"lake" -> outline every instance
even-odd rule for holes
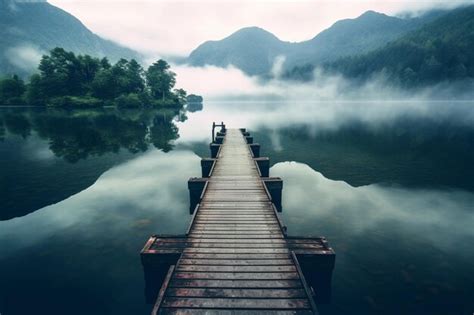
[[[152,307],[145,303],[143,273],[138,253],[151,234],[183,234],[190,220],[187,178],[200,175],[200,158],[208,156],[212,122],[224,121],[228,127],[246,127],[262,147],[262,156],[269,156],[272,162],[271,175],[284,178],[283,216],[290,235],[325,235],[337,254],[332,290],[332,304],[318,306],[322,314],[473,314],[474,303],[474,104],[467,102],[206,102],[203,107],[194,106],[185,112],[166,110],[119,110],[111,108],[92,110],[64,110],[25,108],[0,108],[0,314],[147,314]]]

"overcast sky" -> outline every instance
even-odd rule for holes
[[[170,0],[49,0],[49,2],[69,12],[78,18],[95,33],[123,44],[139,51],[165,55],[186,55],[204,41],[223,38],[242,27],[251,26],[259,26],[271,32],[281,39],[287,41],[301,41],[309,39],[338,20],[346,18],[355,18],[369,9],[392,15],[407,11],[418,11],[434,7],[454,6],[462,2],[474,2],[474,1],[404,0],[393,1],[381,0],[364,1],[346,0],[272,0],[246,0],[240,1],[230,0],[204,1],[192,0],[186,1]]]

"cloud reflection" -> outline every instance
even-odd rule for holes
[[[59,203],[49,206],[23,217],[0,222],[0,246],[2,250],[2,256],[11,251],[42,241],[48,237],[54,237],[63,233],[82,232],[83,237],[99,236],[105,231],[112,231],[116,234],[140,233],[143,237],[151,233],[184,233],[189,218],[188,211],[188,203],[186,182],[190,176],[200,176],[199,159],[194,153],[187,151],[174,151],[166,154],[159,151],[153,151],[113,168],[103,174],[93,186]],[[30,235],[33,231],[34,237],[22,237],[22,235]]]
[[[408,189],[402,188],[381,186],[376,184],[358,187],[353,187],[342,181],[335,181],[327,179],[320,173],[303,164],[293,162],[277,163],[271,170],[271,175],[283,177],[285,183],[283,201],[285,219],[289,226],[289,234],[325,234],[330,230],[325,230],[324,224],[334,227],[344,237],[353,237],[362,235],[370,230],[376,230],[383,226],[388,228],[382,232],[390,235],[396,229],[402,230],[406,237],[413,236],[420,240],[427,241],[437,248],[449,251],[453,251],[454,245],[457,249],[461,247],[468,248],[474,246],[474,216],[472,212],[472,206],[474,202],[474,194],[462,191],[447,190]]]

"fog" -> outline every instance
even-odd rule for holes
[[[282,128],[296,126],[307,126],[309,132],[314,134],[323,131],[334,131],[350,123],[360,123],[368,127],[381,128],[389,128],[395,123],[400,120],[414,119],[437,126],[441,125],[468,128],[474,127],[474,107],[472,102],[440,101],[391,101],[387,100],[373,101],[339,101],[335,100],[321,101],[300,99],[302,100],[260,101],[205,101],[203,111],[188,114],[188,120],[183,123],[177,123],[180,130],[180,137],[178,143],[194,141],[209,141],[209,130],[203,126],[211,126],[213,121],[224,121],[228,127],[246,127],[253,131],[264,129],[272,131]]]
[[[5,56],[10,63],[15,66],[25,71],[31,72],[37,69],[39,63],[41,59],[42,55],[46,53],[34,45],[27,43],[23,43],[23,44],[12,47],[6,49]]]
[[[233,100],[237,99],[266,100],[316,100],[320,101],[335,100],[398,100],[409,101],[432,100],[471,100],[474,96],[473,81],[467,81],[452,83],[441,83],[433,86],[408,90],[397,87],[382,75],[375,76],[370,80],[364,83],[356,83],[339,75],[330,75],[317,68],[314,72],[314,80],[307,82],[285,80],[280,77],[284,67],[285,56],[278,56],[274,61],[272,69],[273,79],[266,80],[255,76],[248,76],[238,69],[231,65],[226,68],[219,68],[214,66],[194,67],[186,65],[173,65],[172,70],[177,73],[178,86],[183,88],[189,92],[203,95],[206,100]]]

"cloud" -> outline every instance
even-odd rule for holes
[[[282,74],[284,69],[283,67],[286,60],[286,57],[283,55],[278,55],[274,60],[273,67],[272,65],[271,73],[274,78],[280,78]]]
[[[6,49],[5,56],[10,63],[15,66],[23,70],[28,71],[35,69],[38,65],[44,52],[37,47],[33,45],[25,43]]]

